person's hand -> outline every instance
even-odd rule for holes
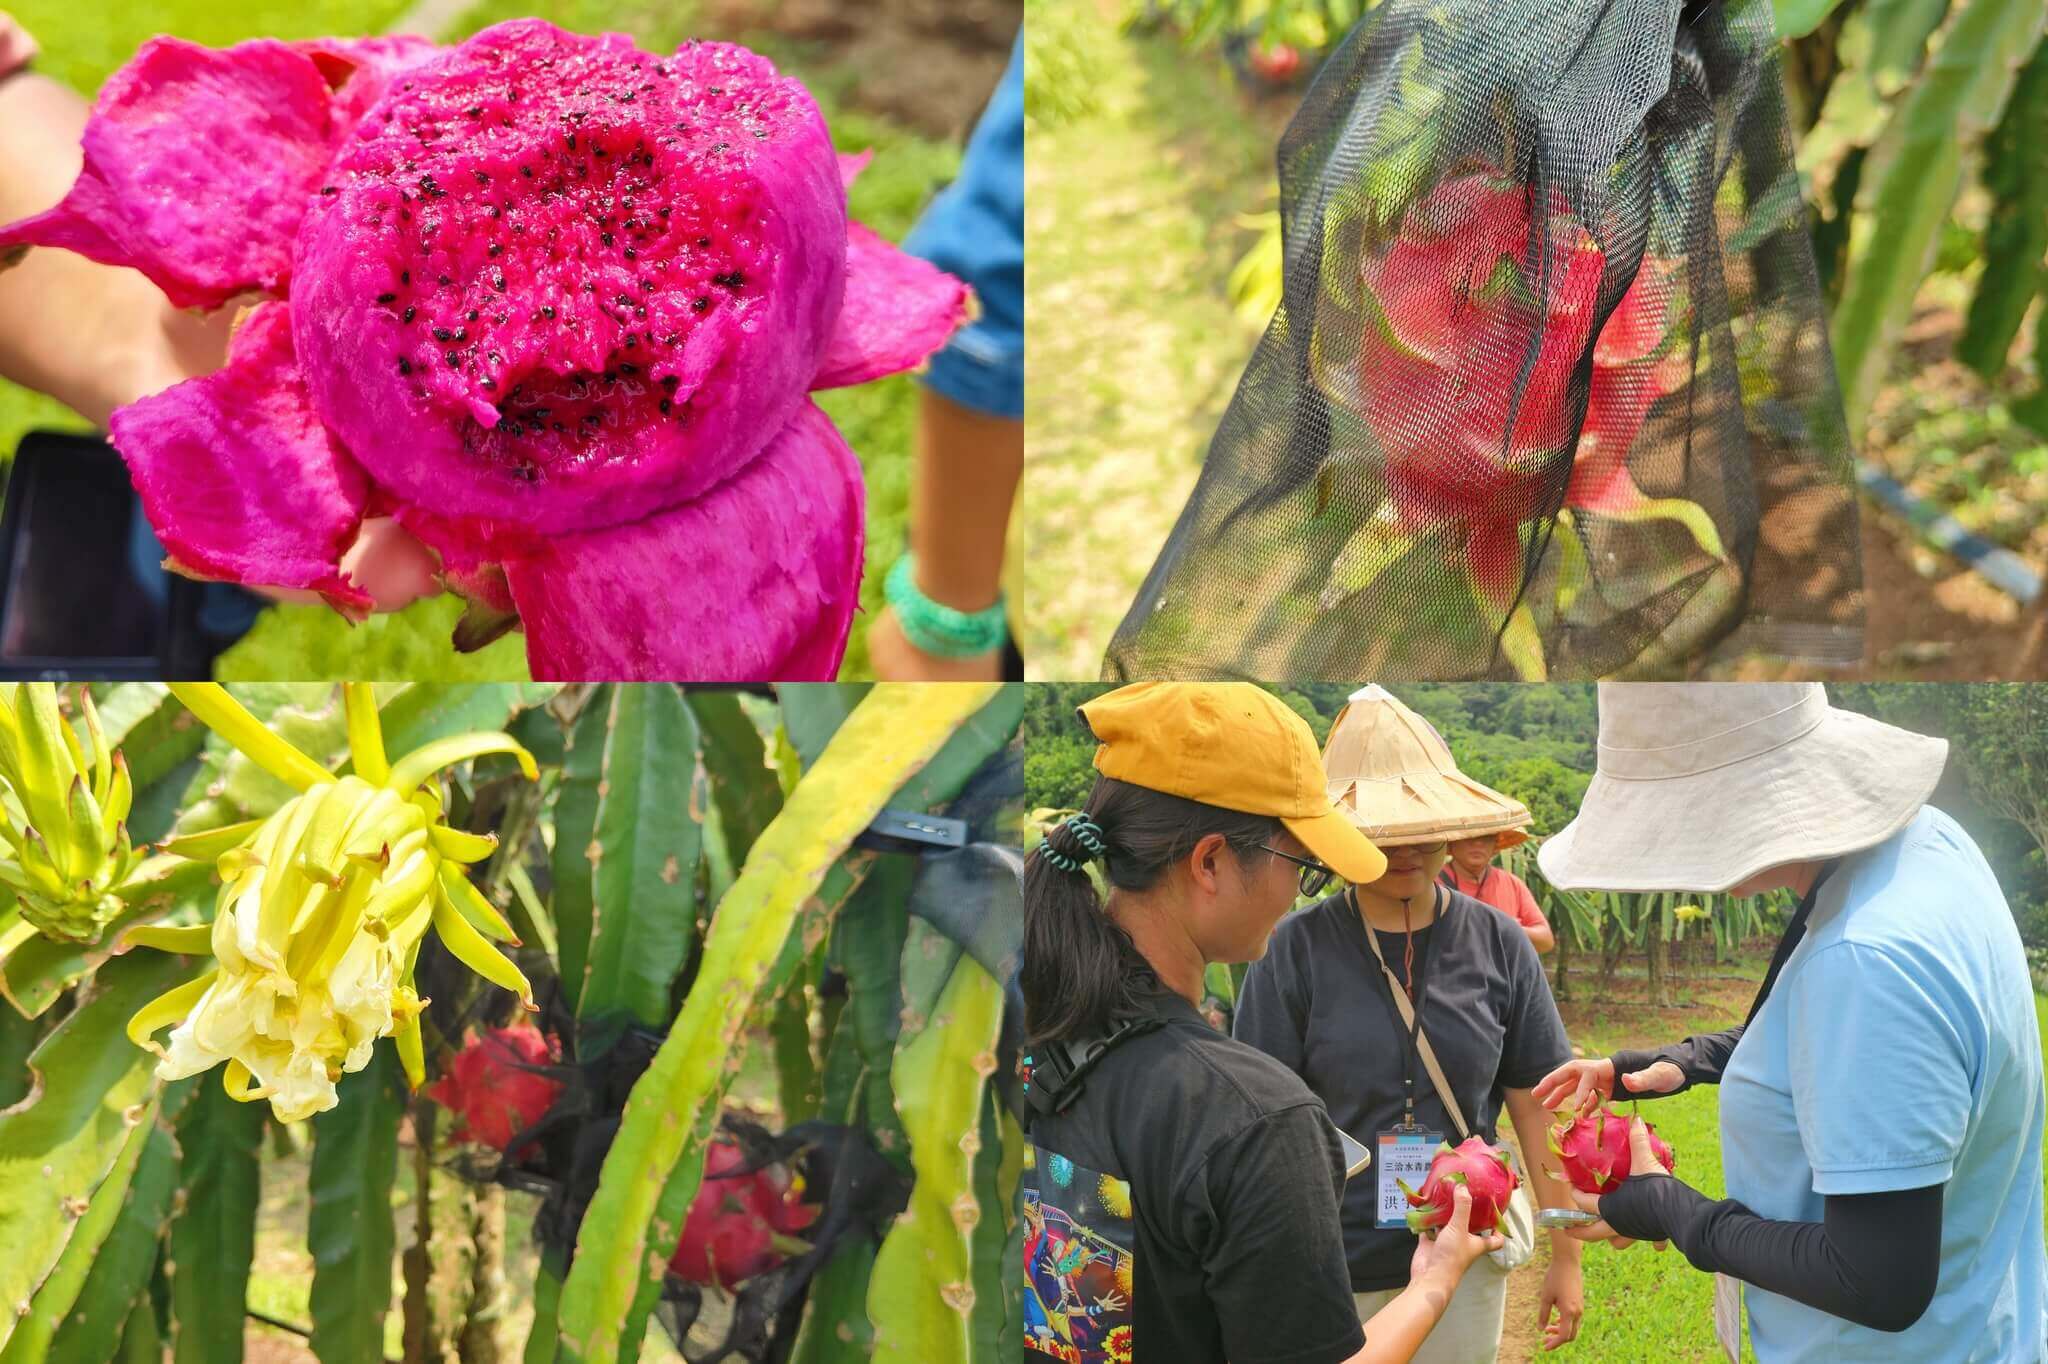
[[[1570,1061],[1552,1071],[1533,1087],[1532,1092],[1540,1103],[1552,1110],[1567,1106],[1575,1111],[1584,1109],[1589,1099],[1597,1096],[1602,1102],[1612,1098],[1617,1088],[1617,1078],[1612,1061],[1607,1058],[1588,1058]],[[1619,1076],[1619,1088],[1629,1094],[1670,1094],[1684,1085],[1684,1073],[1674,1062],[1658,1061],[1646,1068]]]
[[[1614,1068],[1611,1060],[1603,1057],[1571,1060],[1559,1066],[1536,1083],[1530,1092],[1546,1108],[1553,1110],[1566,1106],[1578,1111],[1586,1107],[1588,1098],[1595,1096],[1602,1100],[1611,1096],[1614,1085]]]
[[[1650,1143],[1649,1129],[1641,1118],[1629,1119],[1631,1152],[1630,1178],[1672,1178],[1672,1174],[1663,1167]],[[1565,1229],[1567,1235],[1583,1242],[1606,1241],[1613,1249],[1627,1249],[1635,1243],[1631,1238],[1620,1236],[1603,1220],[1583,1227]],[[1560,1172],[1546,1167],[1546,1171],[1565,1188],[1580,1209],[1598,1216],[1601,1212],[1601,1196],[1579,1190]],[[1664,1251],[1669,1243],[1660,1240],[1652,1243],[1656,1251]]]
[[[1546,1274],[1539,1299],[1537,1323],[1543,1331],[1546,1351],[1556,1350],[1576,1338],[1584,1311],[1583,1283],[1581,1267],[1575,1256],[1571,1259],[1553,1259]]]
[[[1504,1246],[1506,1240],[1497,1231],[1481,1234],[1470,1231],[1471,1197],[1469,1189],[1461,1184],[1453,1188],[1453,1211],[1449,1222],[1433,1234],[1421,1236],[1411,1263],[1410,1282],[1432,1277],[1448,1287],[1454,1287],[1479,1257]]]

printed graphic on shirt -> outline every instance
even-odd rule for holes
[[[1037,1147],[1028,1152],[1022,1195],[1025,1224],[1025,1351],[1074,1364],[1128,1364],[1132,1357],[1133,1229],[1131,1188],[1125,1180],[1082,1167],[1054,1152]]]

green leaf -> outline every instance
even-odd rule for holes
[[[560,1297],[566,1268],[553,1253],[543,1250],[534,1285],[534,1316],[523,1355],[523,1364],[553,1364],[557,1356],[556,1348]]]
[[[703,773],[696,760],[699,738],[696,719],[675,685],[616,686],[612,691],[593,836],[588,846],[592,889],[588,956],[578,997],[578,1018],[586,1024],[633,1020],[655,1030],[667,1023],[671,1010],[671,986],[695,947],[695,882],[702,845]]]
[[[1772,0],[1777,32],[1781,41],[1788,41],[1811,33],[1841,4],[1843,0]]]
[[[247,1288],[253,1253],[259,1186],[259,1153],[267,1106],[261,1102],[240,1103],[230,1098],[211,1072],[202,1080],[176,1126],[181,1153],[176,1217],[168,1233],[172,1308],[172,1358],[175,1364],[238,1364],[242,1357]]]
[[[160,1111],[149,1131],[139,1165],[127,1191],[119,1220],[102,1245],[72,1311],[65,1317],[52,1344],[47,1364],[101,1364],[116,1357],[125,1327],[134,1311],[146,1308],[155,1322],[148,1288],[156,1265],[176,1185],[178,1150]]]
[[[621,1341],[638,1341],[701,1176],[701,1151],[728,1079],[727,1065],[758,990],[774,966],[806,900],[817,893],[828,872],[894,793],[942,748],[947,738],[993,697],[993,687],[958,685],[944,688],[878,687],[846,718],[776,818],[754,845],[738,878],[716,910],[704,949],[699,978],[651,1064],[636,1084],[587,1211],[561,1303],[562,1345],[571,1358],[601,1364],[620,1359]]]
[[[131,1131],[128,1113],[147,1103],[155,1089],[153,1057],[128,1043],[124,1032],[129,1017],[147,1001],[191,976],[193,968],[177,959],[152,952],[108,962],[74,1011],[37,1046],[29,1062],[36,1084],[30,1095],[0,1114],[0,1247],[0,1343],[10,1336],[18,1319],[14,1309],[27,1304],[56,1263],[76,1224],[66,1209],[87,1201],[112,1167]]]
[[[452,645],[453,630],[464,612],[461,600],[446,594],[419,601],[399,612],[376,614],[355,625],[323,605],[278,604],[265,608],[250,631],[216,660],[215,675],[222,682],[260,681],[279,678],[345,681],[414,679],[444,684],[528,679],[523,637],[516,631],[471,654],[458,653]]]
[[[164,778],[199,750],[207,733],[172,696],[163,682],[110,684],[94,688],[94,699],[108,744],[123,752],[134,788],[138,794]]]
[[[1969,0],[1953,18],[1922,75],[1898,101],[1864,167],[1854,212],[1847,272],[1831,331],[1852,438],[1860,444],[1869,408],[1961,186],[1966,158],[2003,109],[2023,58],[2039,40],[2048,8],[2025,0]]]
[[[1984,267],[1957,350],[1958,357],[1985,377],[1996,380],[2005,370],[2007,355],[2032,303],[2048,284],[2048,41],[2042,42],[2020,74],[2001,121],[1987,142],[1982,180],[1993,202],[1984,233]],[[2048,357],[2037,357],[2038,368]]]
[[[970,1317],[972,1364],[1014,1364],[1020,1357],[1020,1345],[1013,1342],[1005,1355],[1005,1336],[1012,1325],[1008,1313],[1010,1295],[1004,1273],[1004,1257],[1010,1237],[1009,1202],[1002,1189],[1006,1151],[1000,1103],[992,1086],[983,1085],[977,1147],[973,1157],[973,1192],[979,1215],[972,1228],[970,1258],[974,1296]]]
[[[56,1331],[77,1305],[102,1247],[123,1217],[133,1180],[153,1136],[157,1135],[155,1099],[142,1107],[122,1144],[114,1164],[81,1213],[58,1262],[38,1290],[26,1314],[21,1317],[0,1356],[0,1364],[43,1364]]]
[[[711,792],[719,810],[725,838],[737,864],[781,808],[783,799],[777,775],[769,765],[761,732],[741,708],[737,693],[697,689],[690,692],[687,699],[702,731],[702,760],[711,780]]]
[[[14,1009],[0,1008],[0,1109],[12,1107],[29,1094],[31,1085],[29,1062],[31,1053],[41,1037],[41,1025],[35,1020],[25,1017]]]
[[[308,1179],[309,1209],[307,1243],[315,1262],[311,1288],[312,1350],[324,1364],[356,1364],[383,1359],[385,1318],[390,1304],[396,1235],[391,1197],[398,1157],[398,1132],[407,1099],[394,1052],[379,1046],[365,1070],[344,1076],[338,1084],[338,1106],[313,1119],[313,1151]]]
[[[899,1045],[891,1077],[898,1110],[909,1137],[916,1180],[907,1210],[895,1220],[884,1239],[871,1276],[868,1308],[875,1332],[874,1360],[916,1362],[969,1359],[974,1351],[970,1319],[975,1298],[974,1229],[980,1218],[996,1211],[982,1209],[974,1196],[973,1136],[978,1132],[984,1087],[995,1068],[994,1054],[1003,1008],[1002,988],[977,962],[963,956],[953,972],[929,1026]]]
[[[393,761],[431,741],[471,732],[504,730],[519,713],[542,704],[560,690],[559,683],[505,683],[459,686],[409,683],[377,688],[379,721],[387,753]],[[346,750],[336,750],[329,765],[338,767]]]
[[[833,734],[869,691],[870,683],[815,683],[811,684],[784,684],[778,688],[785,728],[804,768],[808,769],[816,760]]]
[[[600,687],[590,694],[570,731],[554,805],[555,839],[552,856],[554,889],[552,905],[558,940],[558,969],[565,1002],[572,1010],[580,1008],[580,993],[588,959],[591,931],[592,868],[586,854],[595,831],[599,783],[609,726],[610,688]]]
[[[1928,40],[1940,26],[1949,8],[1949,0],[1867,0],[1860,16],[1868,28],[1872,39],[1868,62],[1869,75],[1878,91],[1887,98],[1895,95],[1920,68],[1926,59]]]
[[[869,1357],[874,1335],[867,1316],[867,1297],[877,1250],[875,1242],[864,1235],[842,1237],[834,1252],[813,1281],[809,1295],[809,1306],[790,1364],[837,1364]]]

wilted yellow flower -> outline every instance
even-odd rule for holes
[[[1694,903],[1675,907],[1672,911],[1674,919],[1683,922],[1693,922],[1707,919],[1710,911]]]
[[[0,882],[12,894],[24,921],[47,938],[95,942],[106,924],[127,906],[116,892],[141,861],[124,827],[133,792],[124,759],[109,752],[88,692],[79,691],[91,750],[86,749],[59,710],[56,688],[47,682],[0,686],[0,838]]]
[[[511,927],[461,870],[491,853],[496,840],[447,826],[434,777],[451,764],[494,751],[514,754],[528,779],[538,778],[532,757],[504,733],[473,733],[432,742],[393,763],[387,761],[370,685],[349,683],[344,692],[354,772],[338,778],[271,732],[217,685],[187,684],[172,689],[195,715],[300,793],[267,818],[172,840],[167,851],[215,861],[222,883],[212,924],[133,930],[128,942],[185,953],[211,953],[215,969],[151,1002],[130,1020],[130,1038],[162,1056],[157,1075],[174,1080],[225,1062],[224,1087],[238,1100],[268,1098],[281,1121],[297,1121],[335,1106],[338,1077],[366,1066],[377,1038],[393,1036],[413,1087],[425,1078],[414,970],[420,943],[431,924],[455,957],[534,1007],[525,976],[485,936],[513,942]],[[168,1048],[157,1045],[152,1034],[171,1024]]]

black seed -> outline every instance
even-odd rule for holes
[[[338,194],[338,187],[332,186],[327,186],[320,189],[319,193],[323,196],[332,196]]]
[[[403,320],[408,323],[414,320],[416,311],[415,307],[409,306],[404,311],[403,316]]]
[[[625,340],[625,348],[630,350],[637,348],[638,338],[635,334],[628,333]]]
[[[409,285],[410,281],[409,271],[401,271],[401,283]]]
[[[493,270],[490,281],[493,290],[502,293],[506,291],[506,284],[501,271]]]
[[[471,309],[466,314],[467,321],[474,321],[478,320],[479,314],[477,310]]]
[[[700,248],[708,248],[711,244],[711,239],[707,236],[698,236],[695,241],[695,245]]]
[[[551,423],[553,431],[560,433],[565,431],[564,425],[560,422]]]
[[[614,244],[614,240],[613,235],[609,232],[604,232],[600,233],[601,243],[608,248]]]
[[[663,414],[669,413],[672,408],[672,404],[671,400],[667,398],[663,398],[660,402],[659,409]]]
[[[515,465],[511,471],[514,476],[529,483],[537,481],[539,472],[531,465]]]
[[[459,358],[458,353],[452,350],[444,353],[444,360],[449,366],[453,367],[459,365]]]
[[[498,219],[502,216],[500,208],[496,205],[492,205],[487,210],[487,216],[494,220]]]
[[[386,304],[395,301],[396,295],[395,293],[386,292],[377,296],[375,301],[380,304]]]
[[[630,375],[638,372],[638,366],[629,362],[621,362],[618,366],[619,372]]]
[[[664,377],[661,381],[662,385],[672,393],[679,385],[679,376],[672,374]]]
[[[509,434],[515,437],[522,437],[525,433],[525,428],[520,422],[512,422],[508,424]]]
[[[445,273],[438,274],[438,283],[444,286],[452,282],[450,276]]]
[[[636,318],[645,319],[647,315],[647,309],[643,306],[636,306],[633,311]]]
[[[551,306],[543,306],[541,310],[541,315],[545,318],[551,320],[556,316],[555,309]]]
[[[550,416],[551,409],[544,407],[536,407],[531,410],[531,418],[537,422],[544,421]]]
[[[408,359],[400,356],[397,362],[398,372],[402,375],[408,375],[411,371],[411,367]]]
[[[700,313],[708,309],[711,300],[705,296],[699,296],[693,300],[691,305],[693,310]]]
[[[600,145],[593,143],[591,148],[593,156],[600,158],[604,157],[606,153],[605,149]]]
[[[662,338],[663,345],[671,347],[678,343],[679,337],[677,334],[671,333]]]
[[[521,174],[526,178],[533,178],[534,174],[533,169],[527,165],[521,165]]]
[[[671,208],[664,206],[659,211],[658,216],[666,221],[671,215]]]
[[[473,174],[480,185],[486,185],[490,183],[490,176],[484,171],[480,169],[474,169]]]
[[[483,106],[479,105],[474,105],[465,110],[466,117],[475,118],[480,117],[483,112]]]
[[[503,364],[503,357],[495,350],[486,352],[488,361],[495,366]]]
[[[481,379],[481,387],[487,390],[493,390],[496,386],[494,380],[488,377]]]
[[[454,330],[454,339],[459,342],[466,340],[466,327],[459,327]]]
[[[626,247],[623,253],[625,259],[630,260],[636,259],[637,254],[634,248]]]
[[[567,148],[573,151],[576,147],[576,134],[572,131],[567,137]]]
[[[502,254],[503,248],[501,244],[493,243],[487,247],[487,257],[494,258]]]
[[[732,289],[741,288],[745,282],[743,272],[736,269],[727,273],[712,276],[712,282]]]
[[[432,334],[436,340],[446,343],[454,339],[453,333],[449,329],[437,327],[433,329]]]

